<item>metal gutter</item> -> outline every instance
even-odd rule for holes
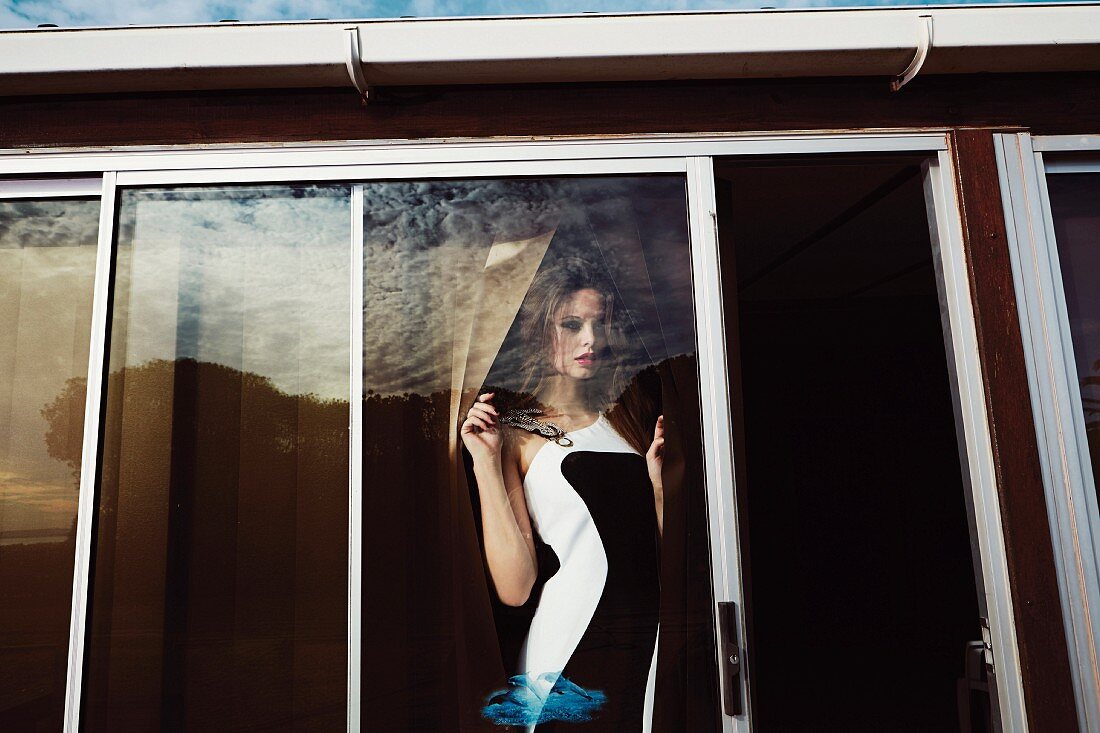
[[[0,31],[0,95],[65,94],[259,88],[291,88],[394,85],[631,81],[736,78],[898,76],[914,65],[930,17],[935,37],[921,64],[921,74],[1100,70],[1100,4],[679,13],[318,22]],[[355,41],[362,77],[355,80],[348,50]]]

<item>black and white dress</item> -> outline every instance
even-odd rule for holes
[[[601,413],[594,424],[567,434],[575,444],[567,448],[548,441],[534,457],[523,482],[528,511],[535,529],[556,554],[561,567],[546,581],[519,659],[519,669],[545,703],[546,711],[528,731],[552,731],[556,720],[571,720],[553,713],[553,696],[584,696],[597,703],[591,713],[568,730],[630,732],[651,730],[659,603],[659,537],[653,492],[645,459],[624,440]]]

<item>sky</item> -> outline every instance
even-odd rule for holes
[[[425,17],[600,12],[781,8],[794,7],[947,4],[922,0],[357,0],[106,0],[0,0],[0,29],[31,28],[43,23],[52,23],[62,27],[143,24],[200,23],[231,19],[244,22],[298,20],[318,18],[337,19],[394,18],[406,16]],[[998,0],[976,0],[980,2],[994,2]],[[951,0],[956,3],[974,0]]]

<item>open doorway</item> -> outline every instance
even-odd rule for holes
[[[716,166],[735,446],[748,623],[747,656],[754,730],[760,733],[795,731],[991,731],[990,686],[980,661],[980,615],[963,474],[919,159],[906,158],[816,159],[769,161],[719,161]]]

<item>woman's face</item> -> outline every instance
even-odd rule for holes
[[[597,374],[607,356],[607,339],[605,329],[605,314],[603,297],[598,291],[591,289],[582,289],[574,292],[559,311],[554,321],[554,335],[550,356],[552,368],[556,373],[576,379],[589,379]]]

